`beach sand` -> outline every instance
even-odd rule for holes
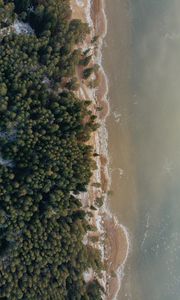
[[[104,196],[106,201],[103,207],[96,211],[94,213],[91,223],[97,227],[100,240],[95,246],[101,250],[102,258],[106,266],[106,272],[103,272],[102,278],[98,278],[99,282],[104,286],[106,293],[105,299],[110,300],[116,298],[121,285],[122,274],[129,250],[129,242],[127,230],[123,226],[119,224],[117,220],[110,212],[107,208],[109,199],[107,195],[110,189],[111,181],[108,169],[109,161],[107,149],[108,135],[106,128],[106,118],[109,113],[109,104],[107,100],[108,87],[106,75],[101,64],[102,58],[102,50],[103,40],[106,34],[107,28],[107,24],[104,9],[104,1],[100,0],[85,0],[83,1],[71,0],[72,18],[80,18],[83,22],[88,22],[91,27],[91,36],[88,36],[83,46],[85,49],[92,47],[91,40],[94,36],[99,36],[98,45],[92,49],[93,58],[93,62],[100,64],[101,67],[96,75],[99,81],[98,89],[90,89],[79,77],[80,88],[77,94],[81,99],[92,99],[91,109],[97,116],[101,126],[91,137],[89,144],[93,145],[95,152],[100,153],[100,156],[96,158],[97,170],[94,171],[88,190],[88,192],[81,195],[81,199],[84,206],[85,207],[95,204],[96,198]],[[101,187],[97,188],[91,185],[95,182],[101,182]],[[92,280],[95,276],[97,279],[97,274],[92,273],[88,280]],[[102,112],[97,112],[96,107],[99,106],[103,107]],[[89,233],[88,236],[90,236],[94,233]]]

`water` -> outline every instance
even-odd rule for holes
[[[112,209],[116,214],[121,222],[129,228],[132,243],[132,247],[121,291],[118,299],[125,300],[180,300],[180,295],[180,176],[180,19],[179,14],[180,6],[179,0],[135,0],[131,1],[119,0],[112,0],[106,4],[107,16],[109,20],[109,31],[106,39],[107,45],[104,51],[104,62],[106,71],[109,75],[110,94],[112,112],[108,122],[109,138],[109,149],[111,157],[112,181],[113,194],[111,199]]]

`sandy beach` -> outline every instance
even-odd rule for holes
[[[89,88],[79,77],[80,87],[76,94],[82,99],[91,99],[92,101],[91,109],[96,116],[97,114],[97,119],[101,126],[91,137],[89,144],[93,145],[95,152],[101,154],[96,159],[97,168],[94,172],[87,193],[82,194],[81,198],[83,205],[86,209],[90,206],[95,205],[97,197],[104,197],[104,204],[100,209],[93,211],[93,216],[90,220],[91,224],[96,226],[98,230],[96,234],[99,238],[97,242],[93,246],[98,248],[101,252],[103,262],[105,263],[106,269],[101,275],[99,279],[97,275],[93,273],[85,274],[89,281],[96,277],[105,289],[105,294],[104,299],[110,300],[115,299],[121,286],[121,282],[124,266],[126,262],[129,249],[129,245],[128,234],[125,228],[119,224],[117,220],[107,208],[109,200],[108,193],[110,189],[111,181],[108,168],[109,162],[107,147],[108,139],[108,134],[106,128],[106,118],[109,113],[109,102],[107,101],[108,85],[107,79],[101,63],[102,61],[102,52],[103,40],[107,31],[107,24],[104,6],[104,1],[100,0],[89,1],[87,0],[81,1],[71,0],[72,18],[79,18],[84,22],[88,22],[91,28],[91,34],[87,37],[86,42],[81,46],[85,49],[91,48],[91,52],[93,56],[93,63],[96,63],[100,65],[99,71],[96,73],[96,77],[99,81],[98,88],[94,89]],[[92,47],[91,39],[95,36],[99,37],[97,45]],[[87,243],[94,234],[90,232],[86,238]],[[99,113],[95,108],[100,105],[103,109]],[[97,182],[101,184],[98,188],[93,186],[92,184]]]

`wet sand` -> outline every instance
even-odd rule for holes
[[[102,279],[99,278],[99,280],[106,290],[106,295],[105,299],[110,300],[116,297],[121,285],[121,279],[129,248],[128,234],[125,228],[119,224],[116,218],[114,218],[108,209],[110,200],[107,194],[110,188],[111,180],[109,176],[109,160],[107,148],[108,138],[106,127],[106,119],[109,114],[109,104],[107,100],[108,87],[106,75],[101,64],[102,56],[102,49],[103,39],[106,35],[107,25],[104,9],[104,2],[101,0],[97,0],[91,1],[91,7],[90,5],[90,1],[83,1],[83,3],[73,0],[71,0],[71,5],[73,14],[72,18],[80,18],[90,24],[91,28],[91,38],[87,38],[86,43],[83,47],[87,48],[91,46],[90,42],[93,36],[99,36],[98,47],[94,48],[93,53],[93,61],[101,66],[97,75],[99,82],[98,89],[94,90],[90,89],[80,79],[80,89],[78,92],[78,96],[86,100],[88,95],[90,99],[93,99],[91,110],[97,115],[101,128],[94,133],[90,139],[89,143],[94,146],[95,152],[100,153],[100,157],[96,157],[97,170],[95,170],[91,180],[87,194],[83,195],[82,200],[85,206],[95,204],[96,198],[103,196],[106,200],[104,205],[102,208],[95,212],[91,222],[96,225],[99,231],[99,236],[103,237],[97,247],[101,250],[103,259],[106,265],[106,271]],[[94,182],[101,182],[101,187],[97,189],[91,185]],[[97,112],[95,108],[97,105],[103,107],[102,112]],[[92,274],[89,280],[93,279],[92,277],[97,275]]]
[[[109,214],[105,214],[104,217],[104,229],[107,235],[106,246],[106,264],[108,280],[107,289],[107,300],[116,299],[117,296],[122,282],[123,272],[129,250],[129,244],[127,244],[127,242],[128,238],[126,229],[122,226],[119,225],[116,218]]]
[[[133,95],[131,88],[131,84],[132,48],[132,17],[130,1],[126,0],[114,0],[113,3],[106,1],[106,10],[108,22],[108,31],[105,40],[105,46],[103,49],[104,67],[108,77],[109,85],[109,94],[111,111],[107,121],[107,125],[109,136],[109,140],[108,147],[110,155],[110,169],[112,181],[111,187],[112,193],[110,201],[110,209],[115,214],[119,221],[119,222],[128,227],[129,234],[131,242],[128,260],[124,271],[124,275],[120,291],[117,296],[117,300],[122,300],[126,299],[126,291],[129,290],[129,275],[133,281],[130,270],[131,265],[132,253],[131,249],[134,248],[134,223],[135,219],[138,219],[138,212],[137,201],[138,197],[137,193],[136,170],[134,163],[134,146],[131,138],[131,134],[129,126],[129,120],[131,117],[128,110],[130,101]],[[134,106],[136,100],[134,98]]]
[[[109,134],[109,140],[108,147],[110,155],[110,165],[112,180],[111,190],[113,190],[113,194],[111,198],[111,206],[116,213],[119,220],[122,220],[123,224],[127,225],[127,218],[129,226],[129,216],[132,216],[137,213],[134,199],[136,199],[137,195],[135,177],[136,171],[133,160],[134,154],[134,148],[129,127],[129,120],[131,117],[128,111],[128,107],[129,103],[132,98],[131,84],[131,80],[130,76],[131,72],[131,59],[132,55],[131,44],[131,30],[132,32],[131,23],[132,23],[130,9],[126,0],[114,0],[113,5],[107,1],[106,5],[107,15],[109,19],[108,33],[105,39],[106,45],[103,49],[104,66],[107,73],[109,84],[109,89],[110,105],[111,111],[107,121],[107,125]],[[136,98],[134,101],[134,105],[136,105]],[[133,217],[132,219],[132,228],[133,226]]]

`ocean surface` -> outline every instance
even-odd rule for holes
[[[109,137],[110,168],[112,179],[112,190],[110,202],[110,208],[116,215],[119,221],[128,228],[131,241],[131,249],[126,267],[121,289],[118,300],[180,300],[180,294],[180,0],[114,0],[106,2],[106,10],[108,22],[108,32],[105,42],[103,55],[104,59],[103,63],[109,80],[109,94],[111,113],[107,121]]]

